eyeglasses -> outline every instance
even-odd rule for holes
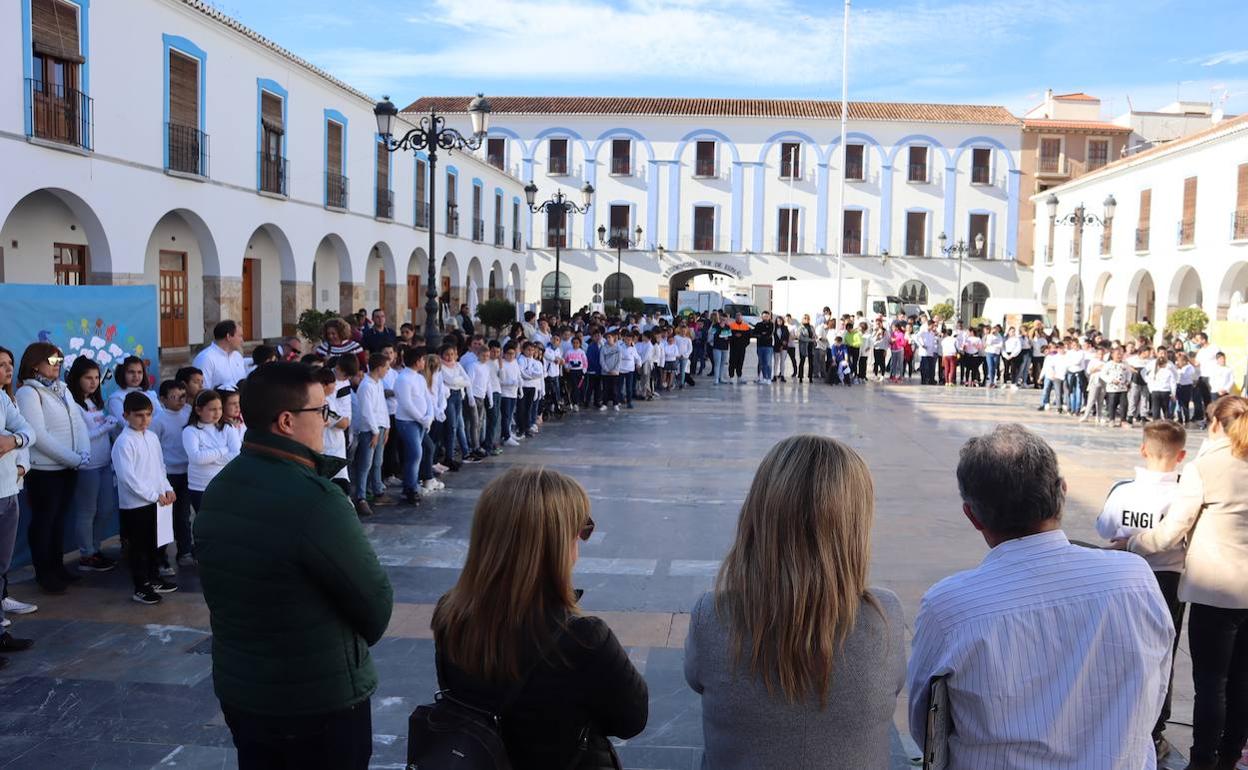
[[[327,402],[321,406],[287,410],[293,413],[316,412],[320,413],[322,420],[328,420],[331,410],[331,405]]]
[[[595,527],[595,523],[592,518],[588,518],[586,524],[579,530],[579,538],[583,541],[588,541],[594,532]]]

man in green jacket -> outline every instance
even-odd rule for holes
[[[240,400],[247,428],[241,453],[208,486],[193,528],[199,572],[211,619],[214,688],[237,748],[239,769],[283,767],[365,770],[372,752],[370,697],[378,683],[368,648],[380,640],[388,624],[393,606],[392,587],[362,530],[350,501],[331,480],[345,461],[321,455],[326,416],[323,389],[307,365],[282,362],[259,368],[245,382]]]

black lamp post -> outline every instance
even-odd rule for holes
[[[1116,208],[1116,201],[1111,193],[1103,202],[1104,210],[1103,217],[1087,213],[1082,203],[1072,212],[1060,218],[1056,217],[1059,200],[1055,194],[1051,193],[1045,200],[1050,220],[1055,224],[1074,226],[1079,243],[1076,250],[1077,264],[1077,303],[1074,315],[1075,326],[1081,334],[1083,330],[1083,316],[1084,294],[1082,279],[1082,236],[1084,227],[1090,225],[1108,227],[1113,218]]]
[[[957,301],[955,315],[959,321],[963,321],[961,312],[962,306],[962,279],[963,259],[967,254],[978,255],[983,253],[985,241],[982,233],[975,235],[973,248],[968,246],[964,240],[960,239],[954,244],[947,246],[948,236],[942,231],[938,237],[940,251],[947,256],[957,255],[958,261],[958,276]]]
[[[643,231],[639,224],[635,230],[635,238],[630,240],[627,236],[627,231],[623,230],[613,233],[609,239],[607,235],[607,229],[605,225],[600,225],[597,229],[599,243],[617,250],[616,291],[616,311],[620,311],[622,289],[621,284],[621,271],[622,249],[627,248],[632,248],[641,243]]]
[[[392,132],[399,111],[386,95],[375,107],[374,112],[380,134],[388,151],[407,150],[416,151],[427,150],[429,170],[428,196],[430,214],[428,224],[429,247],[428,251],[425,334],[426,344],[431,350],[436,348],[440,340],[436,320],[437,311],[435,205],[437,150],[441,148],[449,152],[456,150],[477,150],[487,135],[491,107],[487,99],[480,92],[469,104],[467,111],[471,119],[473,134],[466,139],[457,129],[445,126],[445,119],[432,110],[429,116],[420,118],[418,124],[396,140]]]
[[[539,204],[535,203],[538,187],[531,181],[524,189],[528,206],[533,213],[549,213],[557,210],[562,213],[561,222],[565,235],[568,229],[568,221],[572,213],[586,214],[590,207],[594,190],[593,186],[587,182],[581,190],[584,205],[579,206],[568,199],[561,189],[556,191],[552,198]],[[557,318],[561,314],[560,279],[560,256],[562,236],[555,238],[555,274],[554,297]]]

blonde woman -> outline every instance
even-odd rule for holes
[[[418,474],[422,494],[429,494],[445,487],[445,484],[436,478],[434,466],[434,456],[437,450],[435,435],[442,436],[441,424],[445,419],[448,391],[442,382],[440,374],[442,360],[435,354],[425,354],[424,365],[418,385],[423,381],[426,410],[422,423],[430,426],[424,433],[422,440],[422,451]]]
[[[546,770],[569,767],[611,767],[613,755],[605,736],[634,737],[644,729],[648,714],[648,687],[611,630],[601,619],[581,615],[571,578],[581,542],[589,539],[594,527],[587,494],[575,480],[552,470],[531,467],[510,469],[486,486],[476,503],[466,563],[455,586],[439,602],[432,618],[439,686],[451,697],[500,716],[503,739],[514,770]],[[588,728],[590,756],[578,756],[581,733]]]
[[[764,457],[742,507],[736,539],[721,568],[714,591],[703,595],[693,609],[685,650],[685,677],[702,699],[706,768],[751,770],[804,767],[861,769],[888,767],[892,717],[905,672],[902,604],[892,591],[867,587],[874,500],[872,478],[864,461],[853,450],[831,438],[803,434],[782,440]]]

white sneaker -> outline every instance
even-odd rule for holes
[[[445,483],[438,479],[434,479],[435,489],[440,490],[445,489]]]
[[[11,624],[11,620],[7,618],[4,618],[3,621],[0,621],[0,628],[8,628]]]
[[[620,407],[617,403],[615,406],[614,404],[614,411],[616,411],[616,412],[620,411]]]
[[[598,411],[606,411],[608,407],[604,404],[598,407]]]
[[[434,470],[440,473],[444,473],[450,469],[448,467],[440,463],[435,463],[433,466]]]
[[[520,444],[514,437],[510,437],[504,442],[503,442],[505,446],[509,446],[516,447],[520,446]]]
[[[38,610],[38,606],[34,604],[22,602],[10,596],[3,599],[2,606],[5,613],[15,614],[19,615],[32,613]]]

